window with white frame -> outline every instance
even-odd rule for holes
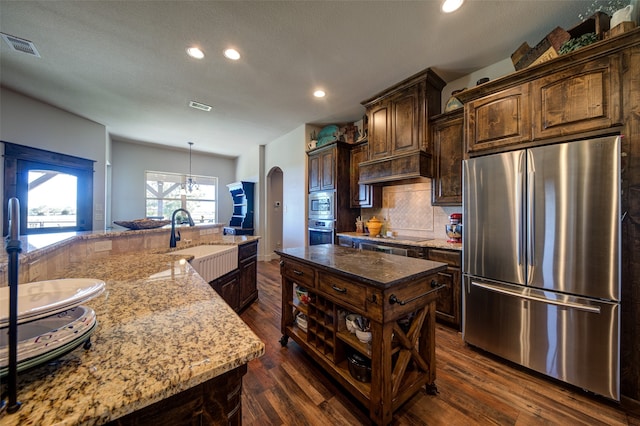
[[[196,223],[217,223],[217,195],[218,181],[217,177],[205,176],[188,176],[180,174],[165,172],[145,171],[145,180],[146,218],[171,219],[172,212],[179,208],[188,210]],[[182,220],[186,222],[186,217]],[[188,182],[190,177],[192,181]]]

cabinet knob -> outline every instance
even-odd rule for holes
[[[284,266],[284,261],[282,260],[280,260],[279,264],[281,267]]]
[[[430,284],[432,288],[436,288],[440,286],[440,285],[435,279],[433,280],[432,280]]]

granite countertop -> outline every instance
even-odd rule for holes
[[[333,272],[337,271],[345,275],[354,277],[359,281],[381,288],[386,288],[446,269],[447,264],[433,261],[389,254],[372,251],[356,249],[329,244],[285,249],[275,252],[282,256],[293,258]]]
[[[197,385],[242,365],[264,354],[265,345],[223,300],[193,269],[182,256],[168,254],[136,253],[125,255],[115,255],[75,265],[63,274],[64,278],[89,277],[105,280],[107,288],[103,294],[85,304],[96,311],[98,325],[91,339],[92,345],[89,350],[78,348],[52,363],[18,374],[18,399],[23,405],[16,414],[1,413],[0,420],[1,425],[98,425],[120,417]]]
[[[340,236],[377,242],[381,244],[391,244],[406,245],[425,248],[437,248],[461,251],[462,249],[462,243],[451,243],[444,239],[432,238],[426,237],[422,238],[418,237],[405,237],[401,236],[391,237],[372,237],[367,234],[352,232],[341,232],[336,235]]]

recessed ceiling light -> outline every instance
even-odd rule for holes
[[[197,47],[190,47],[185,50],[187,50],[187,54],[192,57],[197,59],[201,59],[204,58],[204,52],[200,49]]]
[[[313,94],[315,97],[320,98],[325,97],[326,94],[325,91],[321,90],[315,90]]]
[[[450,13],[455,11],[461,7],[464,1],[465,0],[444,0],[442,4],[441,10],[445,13]]]
[[[224,52],[225,57],[226,57],[232,60],[236,60],[240,59],[240,54],[237,50],[230,48],[228,50],[227,48]]]

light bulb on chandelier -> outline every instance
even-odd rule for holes
[[[183,191],[191,193],[194,190],[199,190],[199,186],[194,177],[193,179],[191,168],[192,170],[192,148],[193,142],[188,142],[189,146],[189,175],[186,180],[186,183],[182,184],[181,188]]]

